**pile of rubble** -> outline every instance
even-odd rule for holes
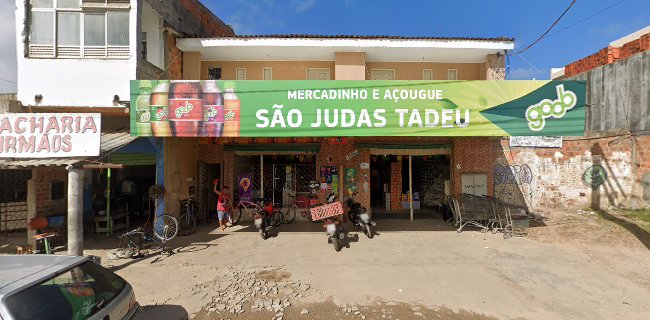
[[[272,320],[282,320],[285,315],[285,310],[291,306],[298,299],[302,299],[311,289],[310,285],[305,284],[282,277],[273,277],[274,273],[280,274],[280,268],[272,267],[246,267],[241,269],[228,268],[225,274],[226,278],[220,280],[216,279],[212,284],[203,284],[203,286],[212,285],[214,291],[211,302],[207,304],[206,309],[208,313],[217,313],[223,316],[230,314],[240,314],[248,311],[253,312],[266,311],[275,314]],[[307,314],[309,310],[303,309],[300,314]]]

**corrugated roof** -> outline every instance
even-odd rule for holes
[[[330,39],[371,39],[402,40],[459,40],[482,41],[507,41],[511,42],[516,39],[509,37],[442,37],[420,36],[401,36],[379,35],[329,35],[307,34],[265,34],[263,35],[238,35],[225,38],[239,38],[243,39],[264,38],[289,38]]]
[[[10,169],[15,168],[40,167],[57,167],[61,166],[74,165],[84,161],[93,161],[100,162],[112,153],[134,141],[137,137],[130,135],[128,129],[121,129],[108,132],[102,132],[100,138],[100,155],[96,157],[48,158],[24,158],[15,158],[14,160],[6,159],[0,159],[0,168]]]

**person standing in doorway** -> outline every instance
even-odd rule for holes
[[[228,213],[228,209],[230,204],[230,196],[228,192],[228,186],[223,186],[221,191],[217,190],[218,180],[217,178],[214,182],[214,186],[213,191],[218,197],[217,210],[218,214],[218,218],[221,230],[225,230],[227,223],[229,219]]]

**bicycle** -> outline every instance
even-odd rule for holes
[[[120,248],[115,250],[108,255],[109,260],[120,258],[130,258],[139,256],[145,245],[145,242],[153,241],[161,246],[161,255],[172,252],[165,250],[165,243],[176,237],[178,230],[178,222],[176,218],[166,214],[163,215],[156,217],[152,226],[148,229],[148,222],[143,226],[127,232],[121,236],[121,241]]]
[[[322,205],[322,203],[311,195],[309,201],[302,200],[298,200],[296,196],[291,194],[286,194],[293,200],[286,206],[282,208],[284,209],[286,208],[283,218],[282,223],[286,224],[290,224],[294,221],[296,217],[298,212],[307,220],[313,223],[317,223],[319,222],[312,219],[310,210],[308,209],[310,208]]]
[[[196,230],[196,218],[197,214],[196,208],[194,204],[194,199],[191,197],[185,200],[181,200],[181,207],[184,207],[185,211],[181,213],[180,218],[180,226],[181,230],[187,231],[189,234],[193,234]]]
[[[258,204],[253,202],[239,199],[241,200],[234,206],[230,206],[228,212],[229,222],[234,225],[239,222],[242,216],[248,216],[252,218],[262,207]]]

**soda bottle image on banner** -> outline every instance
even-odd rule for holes
[[[136,121],[137,135],[144,136],[152,136],[151,128],[150,119],[151,121],[150,112],[150,98],[152,83],[148,80],[141,80],[140,83],[140,94],[137,99],[135,108],[136,112]]]
[[[201,86],[200,81],[172,81],[170,85],[169,98],[169,119],[171,126],[173,135],[180,137],[194,137],[199,136],[200,126],[204,116],[203,107],[203,102],[201,96]]]
[[[225,82],[224,85],[225,92],[224,95],[224,126],[223,137],[239,137],[240,133],[240,101],[235,92],[235,82]]]
[[[171,136],[171,129],[169,121],[169,109],[168,105],[169,103],[168,99],[169,91],[169,81],[165,80],[160,80],[156,85],[152,91],[150,104],[151,116],[151,128],[154,136],[167,137]]]
[[[216,80],[206,80],[202,82],[203,100],[204,116],[202,125],[201,136],[208,137],[221,137],[223,131],[224,121],[224,98],[220,89],[218,88]]]

